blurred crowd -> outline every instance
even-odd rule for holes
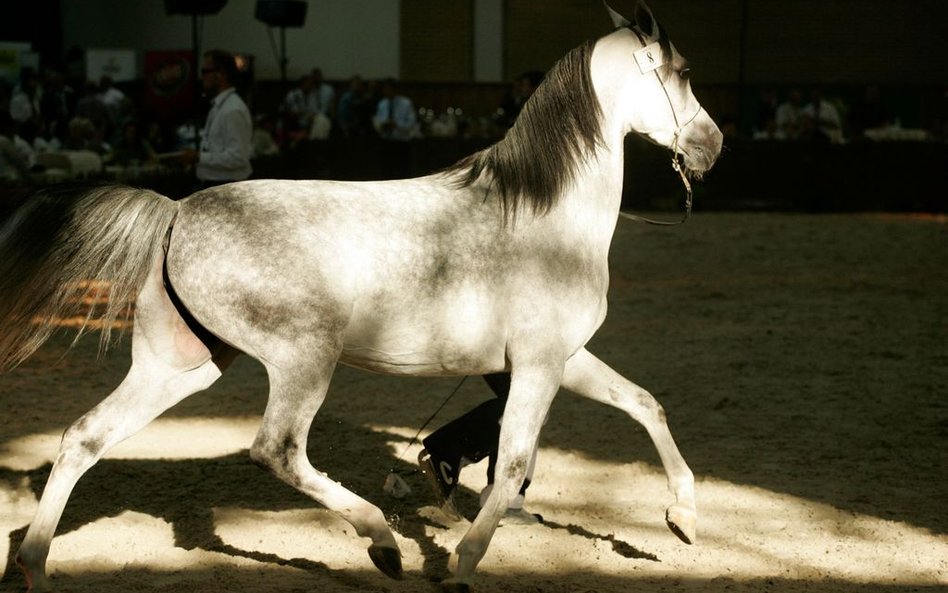
[[[170,124],[148,114],[107,76],[92,81],[71,73],[68,59],[63,70],[22,68],[17,81],[0,80],[0,180],[28,179],[59,162],[52,155],[96,154],[98,168],[132,168],[157,167],[178,161],[164,158],[197,146],[201,119],[198,113],[186,122]],[[395,79],[369,80],[356,76],[334,85],[326,81],[320,68],[315,68],[297,80],[272,109],[257,111],[253,103],[253,157],[283,154],[308,141],[341,138],[373,137],[395,144],[423,137],[477,136],[487,138],[501,137],[542,80],[544,72],[528,71],[514,79],[504,98],[490,114],[473,117],[454,107],[439,113],[425,107],[418,108]],[[829,143],[837,144],[857,140],[940,140],[946,137],[946,117],[923,129],[904,126],[898,113],[878,86],[870,85],[848,101],[837,95],[827,96],[821,88],[762,89],[744,105],[740,117],[716,116],[725,134],[758,140]],[[390,151],[391,158],[400,158],[399,150]]]
[[[201,119],[198,114],[186,121],[170,124],[148,114],[107,75],[95,80],[70,77],[60,70],[23,68],[16,82],[0,78],[0,179],[11,181],[29,179],[60,163],[64,154],[74,159],[77,153],[96,155],[99,168],[143,168],[177,164],[174,154],[197,146]],[[414,100],[401,91],[397,79],[367,80],[357,75],[336,86],[326,81],[319,67],[299,78],[273,110],[253,112],[253,157],[280,154],[293,149],[303,142],[333,138],[371,137],[398,143],[428,136],[450,137],[476,133],[486,136],[501,136],[543,78],[543,72],[527,72],[515,79],[505,97],[492,114],[476,119],[465,115],[460,108],[450,108],[439,114],[428,108],[417,109]]]
[[[848,102],[839,95],[827,97],[822,88],[813,86],[807,94],[798,87],[791,87],[782,94],[770,87],[760,90],[751,108],[751,137],[756,140],[769,140],[842,144],[850,141],[869,140],[929,140],[944,139],[946,130],[945,123],[939,118],[928,126],[904,126],[898,110],[884,95],[879,85],[867,85],[861,94]]]

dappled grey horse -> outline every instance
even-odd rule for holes
[[[369,555],[381,571],[395,578],[402,576],[400,551],[380,509],[313,468],[306,454],[308,433],[337,363],[388,374],[442,376],[510,372],[511,386],[500,437],[495,488],[456,550],[457,569],[444,587],[466,589],[510,500],[517,494],[549,406],[559,387],[624,410],[645,427],[658,450],[675,500],[665,515],[671,530],[687,543],[695,539],[694,479],[670,435],[662,408],[647,391],[623,378],[583,347],[605,319],[609,250],[620,207],[624,135],[634,131],[673,151],[673,160],[692,175],[709,170],[720,151],[722,135],[690,91],[686,64],[644,4],[638,3],[630,21],[610,10],[617,30],[575,49],[554,66],[503,140],[439,173],[416,179],[376,182],[254,180],[203,190],[178,203],[147,190],[110,186],[41,190],[0,230],[0,364],[7,369],[26,359],[49,336],[56,318],[73,313],[83,280],[105,280],[111,285],[108,309],[99,313],[106,330],[135,298],[131,369],[116,391],[66,430],[58,456],[17,558],[31,589],[49,589],[45,566],[51,540],[76,480],[109,450],[184,398],[211,385],[238,351],[262,361],[271,389],[262,423],[249,453],[256,462],[351,523],[359,535],[370,538]]]

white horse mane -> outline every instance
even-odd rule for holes
[[[590,40],[576,48],[554,65],[526,104],[513,126],[501,141],[456,163],[446,171],[459,175],[459,187],[471,187],[485,174],[491,190],[496,191],[506,217],[513,218],[526,207],[536,215],[542,215],[550,210],[573,179],[584,160],[602,141],[602,111],[592,83],[590,62],[595,40]]]

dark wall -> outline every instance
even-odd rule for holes
[[[61,9],[60,0],[28,0],[20,2],[4,2],[0,12],[0,40],[7,41],[29,42],[40,55],[42,65],[61,65],[63,52],[62,39]]]

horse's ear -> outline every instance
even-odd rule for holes
[[[631,24],[629,20],[617,12],[604,0],[603,3],[613,23],[616,28],[625,27]]]
[[[660,36],[660,29],[657,21],[649,8],[643,0],[637,0],[634,13],[633,23],[641,32],[647,35],[651,38],[656,39]]]

